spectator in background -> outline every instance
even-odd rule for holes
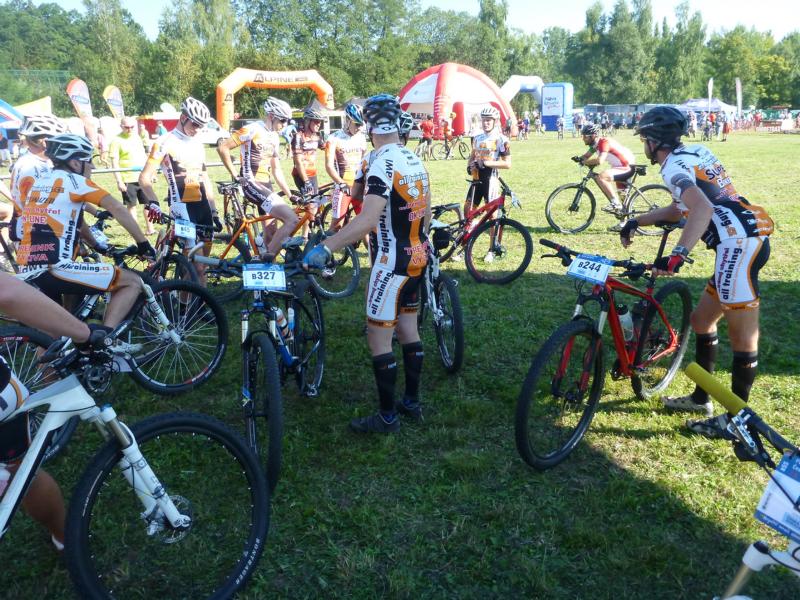
[[[579,133],[582,126],[584,117],[581,113],[576,112],[573,116],[573,122],[572,137],[575,138]]]
[[[292,140],[297,131],[297,125],[295,119],[290,119],[284,128],[280,132],[280,137],[284,139],[285,144],[283,145],[284,149],[284,158],[289,158],[292,150]]]
[[[159,120],[156,127],[155,134],[157,138],[167,133],[167,130],[162,121]]]
[[[727,141],[727,137],[731,130],[731,115],[726,113],[722,113],[722,142]]]
[[[144,124],[139,124],[139,136],[142,142],[144,148],[147,153],[149,153],[150,148],[152,144],[149,134]]]
[[[109,156],[109,144],[102,127],[98,127],[97,132],[97,149],[100,155],[99,157],[100,163],[106,168],[110,167],[108,162]]]
[[[11,156],[9,148],[9,141],[5,135],[0,131],[0,166],[8,166],[11,162]]]
[[[146,161],[147,157],[142,140],[136,132],[136,121],[133,117],[127,116],[121,120],[121,133],[111,141],[108,153],[113,169],[136,169],[113,174],[116,181],[117,189],[121,192],[123,203],[130,213],[132,218],[136,221],[136,208],[140,203],[144,210],[147,203],[147,199],[138,182],[139,174]],[[146,235],[153,235],[155,231],[152,224],[143,212],[145,222],[147,226]]]

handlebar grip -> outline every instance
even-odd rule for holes
[[[693,362],[686,366],[685,372],[688,377],[726,408],[730,414],[735,415],[739,413],[746,405],[744,401],[717,380],[707,371],[695,362]]]
[[[555,250],[558,251],[562,249],[562,246],[546,239],[542,238],[540,238],[539,243],[544,246]]]

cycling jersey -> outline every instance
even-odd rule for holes
[[[614,140],[609,138],[601,137],[590,148],[589,154],[596,152],[599,154],[607,153],[606,160],[612,168],[625,167],[635,162],[635,158],[632,151]]]
[[[26,202],[29,191],[35,180],[52,170],[52,163],[47,157],[39,157],[29,151],[20,157],[15,163],[11,171],[10,189],[12,197],[14,214],[9,231],[11,238],[15,241],[19,241],[22,237],[22,222],[19,218]]]
[[[334,154],[334,163],[336,172],[348,185],[352,185],[357,171],[362,159],[363,155],[366,151],[366,139],[363,133],[359,132],[352,136],[343,130],[339,130],[330,135],[325,147],[327,157],[332,151]]]
[[[154,141],[148,160],[148,164],[160,166],[167,181],[168,195],[168,201],[170,205],[177,202],[191,203],[203,201],[207,202],[206,191],[201,179],[202,173],[205,169],[205,151],[201,142],[174,129]]]
[[[699,145],[679,147],[671,152],[661,167],[662,178],[671,191],[675,202],[681,210],[686,211],[686,207],[681,200],[681,193],[687,184],[694,184],[700,189],[712,204],[713,212],[708,228],[701,238],[709,248],[714,248],[722,241],[728,239],[766,236],[772,234],[774,223],[762,207],[751,204],[737,193],[730,178],[717,158],[706,147]]]
[[[294,134],[291,141],[292,152],[294,156],[300,156],[299,161],[303,166],[305,173],[308,178],[314,177],[317,172],[316,158],[318,150],[326,147],[322,136],[318,133],[307,132],[303,129],[298,129]],[[300,177],[296,166],[292,171],[293,177]]]
[[[488,133],[483,132],[473,138],[473,155],[475,160],[496,160],[510,156],[511,152],[508,138],[496,129]],[[499,190],[497,178],[498,174],[496,168],[490,167],[479,168],[476,166],[471,169],[473,183],[468,193],[468,198],[475,208],[482,200],[491,201],[499,195]]]
[[[389,144],[374,152],[374,158],[366,177],[365,203],[371,195],[382,196],[387,202],[378,223],[375,267],[390,271],[396,274],[414,277],[421,275],[427,263],[427,238],[423,225],[429,199],[429,177],[418,157],[400,144]]]
[[[253,179],[260,182],[269,182],[271,178],[271,160],[278,157],[280,142],[278,133],[267,129],[262,121],[258,121],[249,124],[233,133],[231,138],[237,146],[241,146],[241,159],[240,176],[249,180]]]
[[[430,120],[425,120],[420,123],[420,129],[422,134],[422,138],[426,140],[430,140],[434,137],[435,124]]]

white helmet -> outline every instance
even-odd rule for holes
[[[263,106],[266,114],[271,115],[274,117],[288,121],[292,118],[292,110],[289,104],[282,100],[272,97],[270,97],[265,101]]]
[[[210,111],[204,103],[192,97],[187,97],[181,105],[181,112],[194,122],[202,126],[208,123],[211,119]]]
[[[92,144],[86,137],[75,134],[67,133],[63,133],[48,138],[45,151],[45,155],[55,162],[65,162],[69,160],[77,160],[83,162],[88,162],[92,160],[94,152],[94,148]]]
[[[498,109],[491,105],[490,105],[483,108],[480,113],[480,118],[485,118],[498,119],[500,116]]]
[[[25,117],[23,124],[18,133],[27,137],[48,136],[54,136],[66,131],[64,125],[55,117],[51,115],[31,115]]]

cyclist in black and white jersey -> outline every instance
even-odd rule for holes
[[[430,217],[430,188],[428,175],[420,159],[403,145],[400,139],[398,125],[402,110],[396,97],[384,93],[367,99],[363,109],[374,148],[374,157],[366,175],[366,190],[362,212],[339,232],[311,251],[304,259],[305,264],[322,267],[329,261],[332,252],[354,242],[370,231],[376,230],[376,243],[373,251],[374,261],[368,284],[366,308],[367,320],[367,334],[378,391],[380,409],[378,413],[351,421],[350,428],[358,432],[395,432],[399,430],[398,411],[418,420],[423,416],[419,398],[419,384],[424,353],[417,327],[420,282],[427,263],[428,242],[426,232]],[[395,329],[403,350],[405,381],[405,391],[402,401],[395,406],[394,391],[398,365],[392,352],[392,339]]]
[[[713,372],[718,348],[717,322],[725,316],[733,352],[732,390],[746,402],[755,377],[758,357],[759,303],[758,273],[767,261],[770,253],[769,235],[773,232],[773,222],[764,209],[750,203],[738,193],[721,163],[706,147],[700,145],[684,146],[679,139],[687,134],[688,124],[684,114],[672,107],[657,107],[645,113],[637,127],[647,156],[653,164],[660,163],[662,179],[670,189],[674,200],[671,205],[654,210],[626,223],[620,233],[623,245],[628,246],[637,227],[663,221],[677,221],[686,215],[686,224],[672,253],[655,262],[653,272],[656,276],[676,274],[700,239],[716,253],[715,269],[690,319],[696,337],[696,361],[705,368]],[[690,396],[664,398],[665,407],[681,410],[705,412],[708,419],[687,422],[691,430],[709,437],[722,437],[726,416],[711,417],[713,408],[706,392],[697,387]]]

